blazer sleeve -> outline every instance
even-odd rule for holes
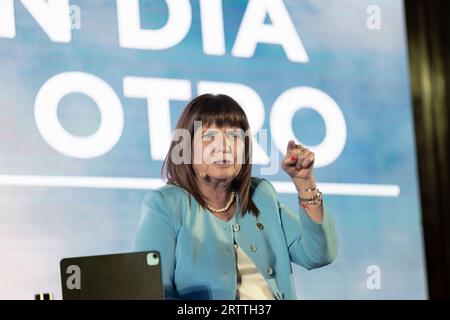
[[[165,299],[176,299],[177,297],[174,285],[175,256],[176,240],[176,232],[173,221],[173,216],[168,206],[167,201],[162,193],[156,190],[147,193],[142,203],[141,216],[137,231],[135,235],[133,247],[135,251],[143,251],[152,250],[160,252],[161,259],[162,275],[165,294]]]
[[[299,211],[295,212],[281,202],[277,200],[280,219],[288,247],[291,262],[300,265],[309,270],[327,265],[336,260],[338,249],[338,240],[337,235],[333,221],[326,208],[324,202],[324,215],[321,223],[314,222],[299,204]],[[273,190],[275,198],[277,195],[273,186],[268,182]]]
[[[309,270],[327,265],[331,263],[336,259],[338,250],[338,241],[336,231],[331,217],[324,206],[324,216],[321,223],[316,223],[300,208],[300,213],[295,214],[292,210],[279,202],[280,214],[283,227],[288,245],[289,253],[292,262],[302,266]]]

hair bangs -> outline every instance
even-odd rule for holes
[[[204,103],[198,108],[198,113],[196,121],[201,121],[203,126],[210,127],[215,124],[218,128],[229,127],[233,127],[242,129],[245,131],[249,129],[246,115],[242,109],[235,100],[230,97],[223,95],[218,95],[220,99],[215,98],[209,99],[205,99]]]

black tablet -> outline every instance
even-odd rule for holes
[[[135,299],[158,300],[164,298],[164,294],[161,271],[160,254],[156,251],[140,252],[68,258],[61,260],[60,265],[63,300],[88,300],[121,299],[126,300]]]

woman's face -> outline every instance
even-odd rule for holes
[[[204,179],[204,175],[210,178],[225,180],[232,179],[238,175],[245,160],[245,156],[244,133],[242,129],[238,128],[226,126],[218,129],[214,124],[209,127],[204,126],[198,128],[194,134],[192,159],[193,167],[198,176]]]

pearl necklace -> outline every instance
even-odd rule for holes
[[[230,197],[226,204],[224,208],[218,209],[211,206],[207,204],[206,205],[209,210],[215,213],[222,213],[228,211],[233,202],[235,198],[235,193],[233,190],[230,195]]]

